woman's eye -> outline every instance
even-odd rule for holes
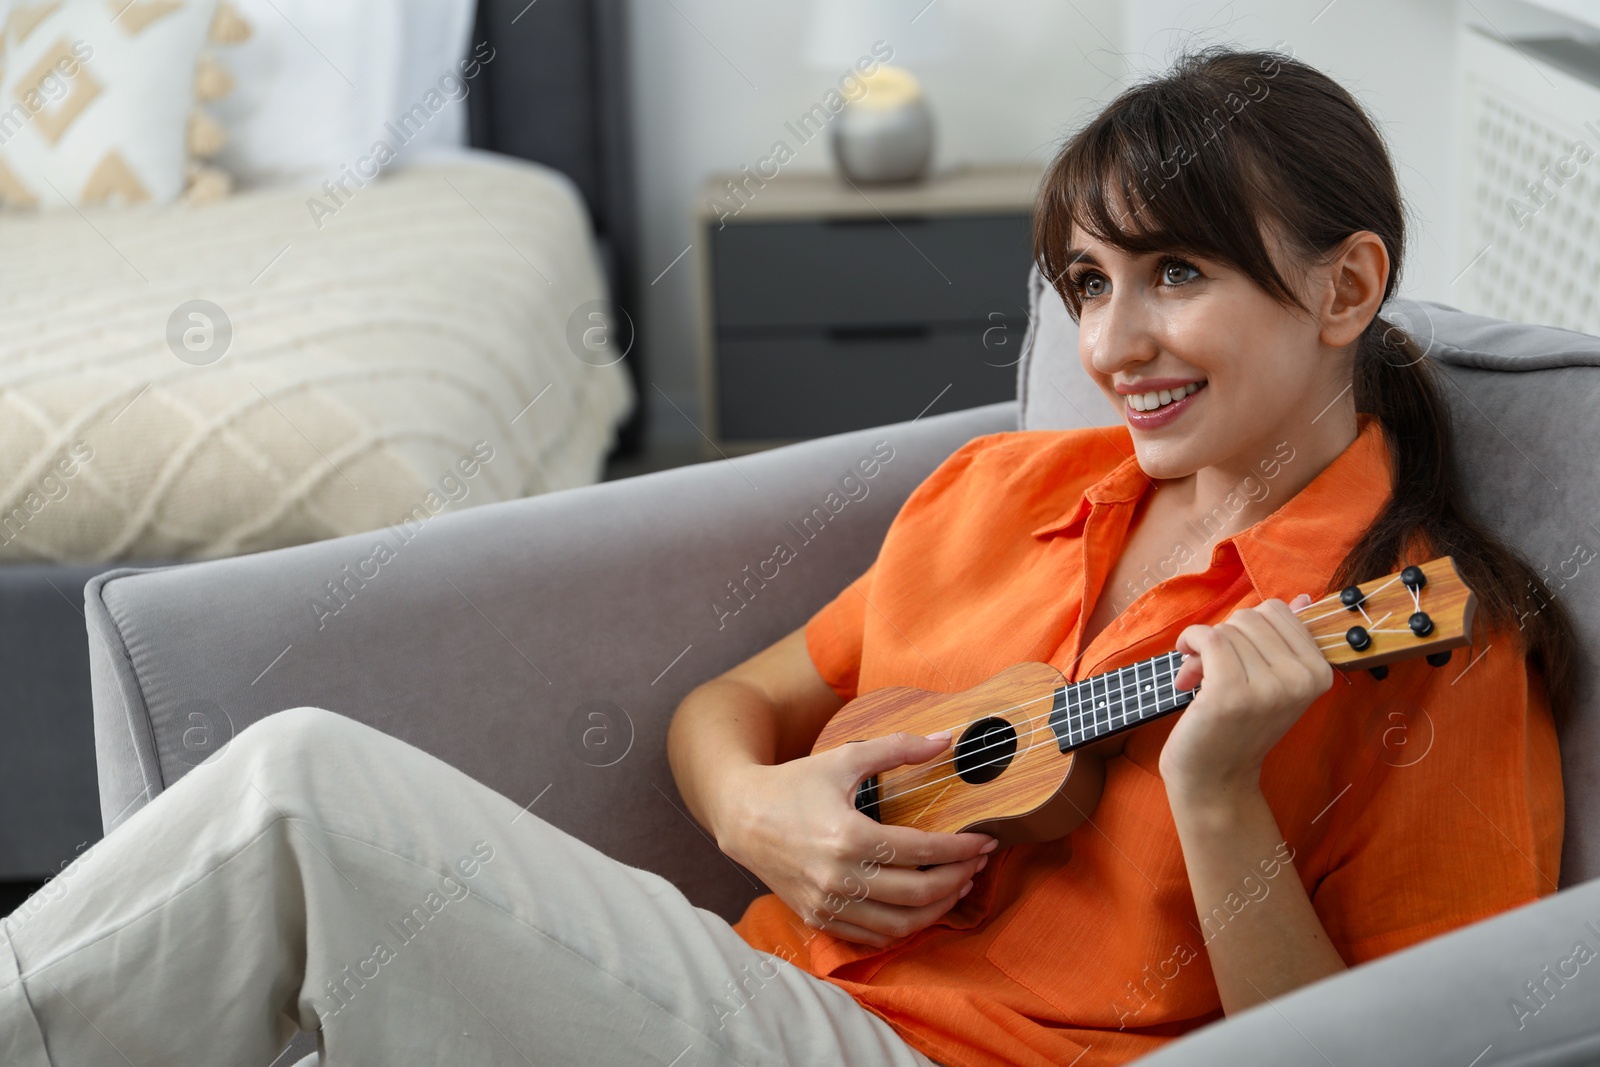
[[[1162,274],[1163,281],[1173,285],[1179,285],[1191,279],[1192,275],[1198,275],[1199,271],[1190,264],[1176,260],[1171,260],[1163,267]],[[1174,277],[1173,271],[1182,272],[1190,272],[1190,276]]]
[[[1078,292],[1081,297],[1092,297],[1103,295],[1106,279],[1097,272],[1087,271],[1074,275],[1072,279],[1073,288]]]

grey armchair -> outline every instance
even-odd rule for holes
[[[408,538],[392,530],[204,564],[99,575],[86,586],[101,800],[108,830],[249,724],[281,708],[313,704],[356,718],[428,750],[625,862],[668,876],[696,903],[733,920],[763,887],[720,852],[685,812],[665,762],[664,733],[674,706],[688,690],[794,629],[868,565],[901,501],[946,456],[973,435],[1105,423],[1116,417],[1077,366],[1075,330],[1054,292],[1033,277],[1033,323],[1019,367],[1019,400],[434,518]],[[1148,1058],[1151,1064],[1579,1063],[1600,1057],[1600,962],[1556,983],[1546,980],[1581,940],[1600,950],[1600,767],[1593,651],[1583,659],[1582,713],[1564,734],[1568,833],[1561,892],[1553,898],[1372,963],[1206,1028]],[[1600,548],[1595,525],[1600,339],[1478,318],[1435,304],[1398,301],[1389,309],[1447,368],[1475,507],[1552,576],[1577,543]],[[834,514],[823,501],[875,442],[888,441],[894,457]],[[1591,651],[1600,633],[1590,565],[1561,590]],[[1519,1028],[1508,1000],[1530,995],[1526,982],[1545,983],[1547,1005]],[[781,539],[798,549],[770,579],[756,571]],[[373,564],[377,540],[391,543],[391,559]]]

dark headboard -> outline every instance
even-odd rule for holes
[[[581,191],[593,220],[615,306],[627,311],[634,324],[634,342],[625,361],[640,401],[620,432],[617,453],[634,455],[641,446],[645,408],[636,292],[638,232],[634,193],[626,0],[479,0],[473,46],[486,40],[495,50],[495,60],[482,68],[481,81],[468,98],[471,145],[542,163],[568,175]]]

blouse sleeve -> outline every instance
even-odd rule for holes
[[[868,600],[877,563],[873,563],[865,572],[849,584],[810,618],[805,627],[806,648],[817,671],[843,701],[848,702],[858,696],[859,676],[863,650],[863,637]]]
[[[1330,870],[1315,886],[1311,899],[1332,941],[1351,966],[1535,900],[1557,889],[1564,814],[1561,773],[1554,729],[1542,680],[1517,649],[1516,635],[1494,634],[1483,649],[1459,650],[1447,667],[1428,671],[1427,679],[1403,711],[1375,709],[1393,721],[1376,739],[1376,761],[1368,764],[1371,785],[1358,791],[1364,800],[1343,833]]]

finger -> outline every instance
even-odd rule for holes
[[[847,785],[852,789],[864,779],[873,775],[905,765],[923,763],[945,753],[950,747],[951,731],[945,731],[928,736],[903,731],[883,736],[844,744],[822,755],[832,756],[837,761],[842,777],[848,778]]]
[[[871,879],[863,879],[867,891],[866,898],[887,904],[914,907],[928,905],[959,891],[963,885],[987,864],[988,856],[980,856],[973,859],[936,866],[924,871],[895,867],[883,867]]]
[[[901,938],[924,928],[947,913],[964,895],[963,890],[971,881],[966,881],[954,891],[929,904],[918,907],[908,907],[884,903],[869,899],[850,902],[836,914],[824,929],[831,933],[832,922],[849,923],[862,930],[889,940]]]
[[[997,847],[997,840],[988,834],[973,832],[950,834],[926,831],[908,827],[881,824],[875,826],[879,842],[872,858],[882,864],[904,867],[923,867],[967,860]]]
[[[846,941],[882,948],[887,946],[894,939],[884,934],[835,918],[821,929],[830,935]]]
[[[1197,635],[1197,651],[1204,664],[1205,677],[1219,687],[1230,688],[1247,684],[1247,674],[1243,663],[1228,636],[1226,624],[1223,626],[1206,628],[1207,632]]]
[[[1189,690],[1200,684],[1204,675],[1204,665],[1198,653],[1197,641],[1213,628],[1200,624],[1187,626],[1179,635],[1175,644],[1176,650],[1183,654],[1183,660],[1173,682],[1174,688],[1178,690]]]
[[[1174,676],[1173,685],[1174,690],[1185,691],[1196,688],[1204,679],[1203,661],[1197,653],[1190,653],[1184,655],[1178,671]]]
[[[1247,685],[1258,687],[1273,680],[1275,673],[1271,657],[1275,654],[1280,659],[1290,657],[1290,652],[1267,621],[1252,610],[1240,614],[1223,627],[1232,649],[1243,666]]]
[[[1303,658],[1307,656],[1322,659],[1321,653],[1314,637],[1299,617],[1294,614],[1292,607],[1277,600],[1269,600],[1262,605],[1262,615],[1274,626],[1290,649]]]
[[[1288,605],[1291,611],[1298,613],[1308,607],[1314,602],[1312,597],[1308,594],[1302,593],[1294,598]]]
[[[1269,668],[1276,662],[1296,659],[1296,649],[1274,621],[1279,610],[1287,614],[1287,607],[1279,600],[1274,599],[1257,606],[1242,614],[1234,621],[1239,630],[1248,637],[1253,646]]]
[[[1298,659],[1311,673],[1317,681],[1318,693],[1326,690],[1332,684],[1332,668],[1313,636],[1289,606],[1283,606],[1266,613],[1266,617],[1280,632]],[[1278,605],[1277,600],[1269,604]]]

